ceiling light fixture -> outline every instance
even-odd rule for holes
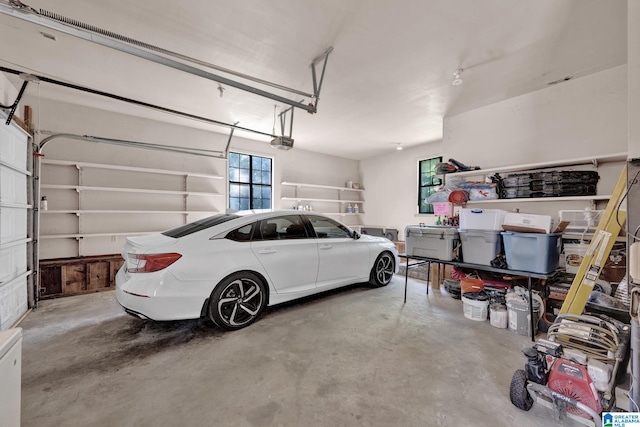
[[[461,80],[461,75],[464,70],[461,68],[460,68],[453,72],[454,80],[452,81],[452,85],[455,86],[461,85],[463,82],[462,78]]]
[[[401,143],[395,143],[397,144],[396,149],[396,150],[401,151],[399,150],[403,150],[403,145],[402,147]]]

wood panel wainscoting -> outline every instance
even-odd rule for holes
[[[115,289],[115,278],[117,273],[124,261],[121,255],[107,255],[103,256],[41,260],[40,264],[39,285],[41,299],[75,295]]]

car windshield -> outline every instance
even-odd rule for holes
[[[197,221],[163,232],[161,233],[169,237],[178,238],[186,236],[191,234],[214,226],[240,217],[239,215],[224,214],[220,214]]]

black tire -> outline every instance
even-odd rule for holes
[[[510,386],[510,399],[512,404],[522,410],[526,411],[530,410],[534,402],[526,387],[527,383],[526,374],[524,370],[516,370],[513,374]]]
[[[392,254],[388,252],[382,252],[377,258],[371,270],[369,283],[373,286],[378,287],[386,286],[391,280],[395,271],[395,260]]]
[[[239,272],[231,275],[222,281],[214,288],[209,302],[208,313],[209,319],[220,328],[227,330],[235,330],[243,328],[251,324],[258,318],[265,306],[267,299],[266,288],[263,282],[256,274],[249,272]]]

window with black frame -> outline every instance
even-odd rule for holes
[[[229,208],[237,210],[258,209],[271,209],[272,205],[272,159],[270,158],[238,153],[229,153]]]
[[[426,203],[425,199],[435,192],[442,183],[442,179],[436,174],[436,165],[442,162],[442,157],[436,157],[419,161],[418,172],[418,205],[420,214],[425,214],[434,213],[433,206],[432,204]]]

